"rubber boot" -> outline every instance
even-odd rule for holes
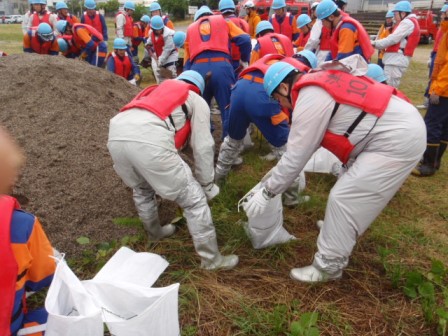
[[[440,169],[441,161],[442,158],[446,150],[448,143],[448,141],[441,141],[440,144],[436,160],[435,165],[435,169],[438,170]]]
[[[203,240],[193,239],[195,249],[198,254],[201,258],[201,268],[208,270],[215,270],[219,269],[228,270],[234,268],[238,264],[239,260],[238,256],[234,255],[223,256],[219,251],[216,237],[215,236],[208,238]]]
[[[305,267],[299,268],[295,268],[290,271],[290,277],[295,280],[307,283],[325,282],[327,281],[340,279],[342,276],[342,269],[336,272],[331,274],[319,269],[315,265],[310,265]]]
[[[148,235],[149,240],[156,241],[158,241],[164,238],[166,238],[174,234],[176,228],[173,224],[169,224],[162,226],[161,227],[160,222],[158,216],[152,220],[148,219],[142,220],[143,225]]]
[[[423,156],[423,160],[421,164],[415,168],[412,172],[412,175],[422,177],[426,177],[434,175],[436,171],[435,165],[436,161],[436,159],[438,156],[438,152],[440,145],[438,144],[427,144],[427,148]]]

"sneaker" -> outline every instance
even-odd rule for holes
[[[299,268],[295,268],[290,271],[290,275],[291,279],[307,283],[312,283],[323,282],[340,279],[342,276],[342,270],[340,270],[334,274],[330,274],[322,270],[317,269],[314,265],[310,265],[305,267]]]

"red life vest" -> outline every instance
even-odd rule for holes
[[[96,38],[96,40],[92,38],[93,41],[95,45],[95,48],[98,44],[98,43],[103,41],[103,37],[102,34],[93,27],[87,24],[75,23],[72,28],[73,34],[73,39],[76,45],[82,48],[87,44],[78,36],[77,31],[78,28],[83,28],[87,29],[91,36]]]
[[[98,11],[97,10],[92,20],[89,15],[88,16],[86,12],[84,12],[84,24],[90,25],[90,26],[94,27],[97,31],[102,33],[103,31],[103,27],[101,22],[100,15]]]
[[[126,79],[128,79],[132,69],[132,65],[131,61],[127,52],[125,52],[125,56],[122,58],[118,56],[115,52],[111,52],[108,57],[113,57],[114,61],[115,69],[114,73]]]
[[[320,45],[319,50],[326,51],[330,50],[331,46],[331,29],[328,28],[324,26],[322,26],[321,34],[320,39]]]
[[[140,92],[131,102],[123,107],[120,111],[121,112],[134,108],[140,108],[156,115],[162,120],[169,118],[175,108],[180,107],[181,105],[186,117],[186,121],[184,125],[181,129],[176,129],[176,127],[171,120],[171,122],[176,130],[174,138],[176,148],[180,149],[184,147],[191,132],[191,122],[189,118],[185,103],[188,97],[190,89],[200,95],[200,90],[195,86],[179,80],[167,80],[158,85],[153,85]]]
[[[310,30],[307,34],[301,33],[300,33],[299,37],[295,42],[295,46],[298,48],[302,48],[298,51],[304,50],[303,49],[308,41],[308,40],[310,36]]]
[[[33,16],[31,25],[32,27],[36,27],[41,23],[47,23],[52,27],[53,27],[51,23],[50,22],[50,15],[51,13],[47,11],[45,11],[45,12],[41,18],[40,18],[38,13],[36,12],[35,12],[31,15]]]
[[[116,19],[120,14],[124,16],[125,18],[125,24],[123,28],[123,33],[124,37],[133,37],[133,20],[131,16],[124,12],[120,12],[116,15],[115,20],[115,27],[116,25]]]
[[[290,42],[291,40],[292,42],[293,28],[290,22],[290,14],[291,13],[287,12],[281,24],[277,21],[275,14],[272,15],[272,23],[274,30],[275,33],[282,34],[289,38]]]
[[[407,43],[404,49],[402,49],[404,55],[407,56],[412,57],[414,52],[418,45],[420,40],[420,27],[418,22],[416,18],[414,17],[409,18],[409,17],[404,18],[407,19],[411,20],[414,25],[414,29],[410,35],[406,37]],[[385,52],[398,52],[400,49],[400,40],[397,44],[387,47],[389,48],[386,48]],[[392,32],[393,34],[394,30],[400,25],[397,25],[393,28]]]
[[[187,32],[187,37],[190,51],[189,53],[190,61],[194,60],[196,56],[205,51],[218,51],[230,55],[229,46],[229,30],[226,20],[220,15],[214,15],[212,16],[207,16],[199,19],[189,26]],[[200,26],[206,20],[210,26],[210,38],[208,41],[204,41],[201,36],[200,30]]]
[[[357,30],[358,42],[363,54],[362,56],[368,61],[369,61],[371,57],[374,53],[374,49],[371,43],[370,38],[364,27],[356,20],[347,15],[343,15],[340,23],[337,28],[333,32],[331,38],[331,54],[333,59],[337,58],[338,51],[339,37],[339,32],[341,28],[344,23],[349,23],[355,26],[356,30]]]
[[[269,54],[281,54],[285,56],[293,56],[294,52],[291,40],[284,35],[275,33],[269,33],[257,39],[260,46],[259,53],[260,57]],[[275,38],[278,41],[274,41]]]
[[[77,54],[81,53],[81,49],[77,46],[75,42],[74,43],[73,35],[62,35],[62,37],[61,38],[65,40],[68,45],[68,49],[66,53],[64,53],[64,55]]]
[[[0,264],[2,265],[2,269],[0,273],[0,292],[2,293],[2,297],[0,301],[0,335],[10,335],[12,313],[14,308],[14,301],[16,293],[15,289],[18,272],[18,265],[13,252],[10,238],[11,222],[13,211],[20,208],[17,200],[9,196],[0,196]]]
[[[160,35],[156,37],[153,30],[151,30],[151,41],[152,43],[157,56],[158,58],[162,54],[164,46],[164,41],[163,34]]]
[[[141,38],[145,37],[144,32],[144,30],[141,24],[141,22],[137,22],[133,24],[134,28],[138,29],[137,30],[137,36],[133,36],[132,41],[132,45],[134,48],[139,46],[140,45],[142,41],[139,39],[136,38]]]
[[[260,71],[264,74],[266,74],[266,72],[270,66],[271,65],[279,61],[284,61],[285,57],[283,55],[277,54],[267,54],[259,59],[251,65],[245,69],[239,74],[239,78],[241,78],[245,75],[251,72],[256,71]]]
[[[291,91],[291,96],[294,107],[298,98],[300,89],[306,86],[319,86],[329,93],[338,104],[346,104],[361,109],[363,114],[371,114],[379,118],[382,116],[389,103],[391,96],[396,94],[395,88],[379,83],[368,77],[356,77],[347,73],[335,70],[326,70],[305,74],[296,82]],[[355,146],[349,141],[348,137],[362,118],[361,114],[344,135],[335,134],[327,130],[322,141],[321,146],[327,149],[337,156],[344,165],[348,161],[350,154]]]
[[[246,33],[249,33],[249,26],[247,22],[243,19],[238,17],[231,17],[227,19],[229,19],[238,27]],[[241,54],[239,50],[239,48],[236,44],[232,42],[231,45],[231,54],[232,60],[240,61],[239,60],[241,59]]]
[[[37,27],[32,27],[28,32],[28,33],[30,37],[31,47],[33,51],[39,54],[44,55],[49,54],[49,50],[50,50],[53,43],[53,41],[40,41],[40,40],[37,34]]]
[[[72,14],[68,14],[66,17],[62,17],[58,15],[57,20],[58,21],[62,20],[66,20],[72,27],[74,23],[73,20],[73,16]]]

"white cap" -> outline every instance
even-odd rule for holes
[[[244,6],[246,8],[254,8],[255,6],[254,2],[250,0],[246,2]]]
[[[317,2],[313,2],[311,5],[311,9],[313,9],[319,5],[319,2],[315,1]]]

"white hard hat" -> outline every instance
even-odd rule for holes
[[[311,9],[315,9],[319,4],[320,3],[316,1],[311,4]]]
[[[254,8],[255,6],[254,2],[249,0],[249,1],[246,2],[244,6],[246,8]]]

